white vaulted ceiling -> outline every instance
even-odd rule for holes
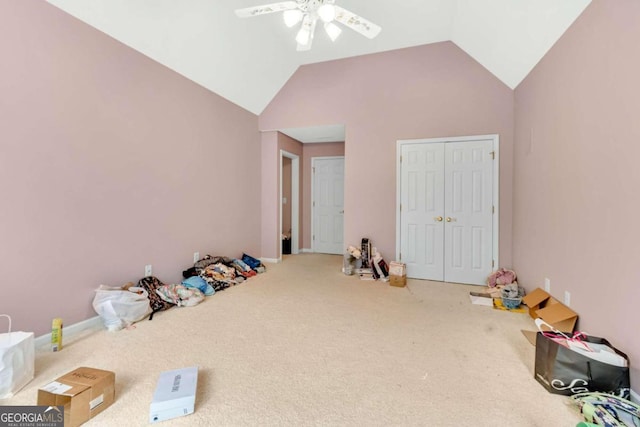
[[[306,52],[296,52],[295,36],[297,28],[286,28],[280,13],[241,19],[234,14],[235,9],[274,2],[278,0],[46,0],[59,8],[227,99],[256,114],[260,114],[300,65],[419,45],[451,40],[511,88],[516,87],[592,0],[335,0],[337,4],[381,26],[383,30],[377,38],[370,40],[346,28],[334,44],[318,27],[312,49]]]

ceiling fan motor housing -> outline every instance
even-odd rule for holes
[[[299,9],[306,13],[311,13],[315,12],[318,8],[324,4],[334,4],[336,0],[297,0],[298,6]]]

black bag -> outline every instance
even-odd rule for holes
[[[586,392],[601,392],[610,393],[628,400],[630,392],[629,364],[627,355],[614,348],[607,340],[598,337],[588,336],[582,341],[588,343],[603,344],[610,347],[627,361],[627,367],[622,367],[595,360],[560,344],[551,338],[563,336],[552,332],[538,332],[536,339],[535,369],[534,378],[548,391],[553,394],[570,395]]]
[[[157,294],[156,289],[157,289],[165,285],[159,279],[153,276],[147,276],[139,280],[137,286],[142,288],[147,291],[150,304],[152,311],[149,316],[149,320],[152,320],[153,316],[156,312],[162,311],[170,308],[175,305],[164,300]]]

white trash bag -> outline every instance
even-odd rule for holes
[[[34,378],[35,354],[35,347],[34,334],[31,332],[11,332],[11,320],[10,316],[0,313],[0,317],[7,317],[9,324],[7,333],[0,333],[0,399],[10,398]]]
[[[117,331],[127,327],[149,315],[152,311],[150,305],[147,291],[139,287],[132,287],[127,290],[120,288],[116,288],[102,285],[97,289],[93,302],[93,307],[103,321],[106,328],[110,331]]]

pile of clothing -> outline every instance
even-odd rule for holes
[[[188,286],[190,282],[197,282],[199,279],[192,279],[196,277],[206,282],[209,294],[219,291],[238,284],[249,278],[266,271],[265,267],[259,260],[244,253],[241,259],[234,259],[223,256],[215,256],[207,255],[195,263],[193,267],[183,271],[184,284]]]
[[[93,303],[93,307],[103,321],[108,330],[115,331],[131,326],[132,324],[145,318],[152,319],[155,313],[175,307],[189,307],[199,304],[205,297],[242,282],[246,279],[266,271],[264,265],[258,260],[244,253],[241,259],[233,259],[221,256],[214,257],[209,254],[195,263],[193,267],[183,271],[184,280],[179,284],[166,284],[156,277],[148,276],[141,278],[136,285],[131,282],[119,287],[112,287],[101,285],[96,291]]]

